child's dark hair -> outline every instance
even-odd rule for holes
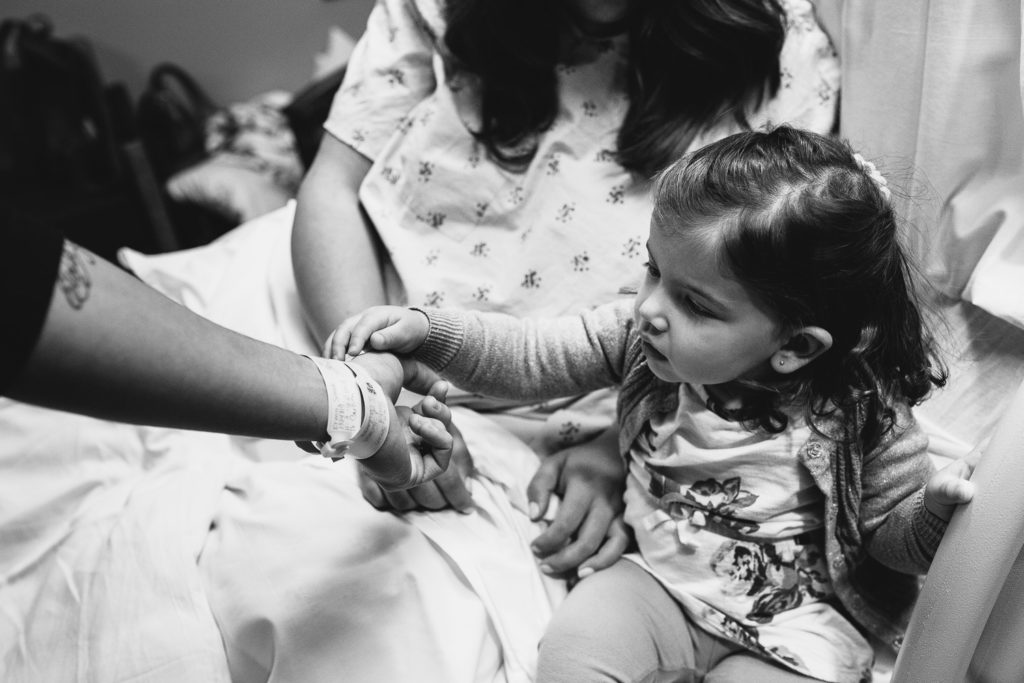
[[[845,141],[781,126],[772,131],[739,133],[707,146],[679,160],[659,177],[655,191],[655,219],[661,226],[714,227],[723,272],[741,282],[753,298],[768,306],[788,333],[809,325],[821,326],[833,336],[833,347],[800,371],[784,376],[767,392],[761,392],[750,420],[770,431],[778,432],[788,424],[782,406],[795,403],[807,406],[812,419],[840,410],[860,421],[858,439],[870,449],[895,425],[895,402],[920,403],[934,387],[944,385],[947,371],[924,324],[913,282],[912,270],[899,239],[896,219],[887,193],[860,163]]]
[[[721,117],[730,116],[745,126],[745,112],[778,90],[780,79],[779,56],[785,35],[784,14],[776,0],[689,0],[682,2],[659,0],[635,0],[629,10],[629,48],[628,91],[630,106],[618,134],[617,155],[622,167],[649,178],[683,153],[695,134]],[[475,134],[493,159],[511,168],[527,164],[536,152],[532,137],[551,126],[559,108],[556,71],[567,10],[548,0],[447,0],[445,42],[460,68],[481,77],[481,127]]]

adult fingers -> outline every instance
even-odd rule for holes
[[[462,513],[470,511],[474,505],[472,495],[467,482],[468,473],[465,469],[449,465],[448,469],[434,481],[439,491],[449,506]]]
[[[436,372],[424,364],[406,356],[402,356],[398,358],[402,364],[403,374],[403,386],[413,393],[424,395],[433,395],[432,392],[437,391],[435,387],[440,382],[447,386],[451,386],[439,378]],[[444,402],[447,397],[447,387],[443,397],[434,396]]]
[[[611,566],[622,556],[629,544],[631,537],[629,530],[621,517],[615,517],[608,529],[608,533],[604,542],[595,554],[581,563],[577,572],[577,576],[582,579],[597,571]]]
[[[562,451],[543,458],[537,470],[529,482],[526,493],[529,503],[529,516],[531,520],[536,521],[542,518],[547,512],[551,497],[556,493],[561,473],[566,457],[566,452]]]
[[[447,507],[447,500],[440,490],[437,479],[413,488],[406,491],[406,493],[415,503],[418,508],[433,510],[439,510]]]
[[[447,407],[431,397],[427,397],[422,401],[424,414],[414,413],[409,416],[408,426],[419,439],[419,443],[412,446],[417,448],[425,466],[429,457],[439,469],[437,470],[424,471],[424,477],[421,481],[428,481],[446,470],[451,459],[453,444],[453,438],[448,429],[445,419],[429,416],[435,414],[448,414],[447,424],[450,425],[450,412]]]
[[[461,433],[453,422],[448,422],[446,426],[453,439],[451,457],[447,470],[435,480],[438,488],[450,505],[459,512],[469,512],[474,505],[471,491],[469,487],[469,479],[473,471],[473,460],[463,437]]]
[[[590,501],[581,499],[576,496],[571,496],[567,494],[562,500],[552,521],[544,531],[530,545],[537,556],[545,557],[560,550],[568,544],[588,513]]]
[[[358,468],[358,482],[360,490],[365,500],[378,510],[384,510],[388,509],[388,504],[383,491],[361,468]]]
[[[576,538],[559,550],[543,558],[541,569],[547,573],[559,574],[574,569],[593,556],[601,546],[607,536],[607,532],[612,518],[611,512],[605,508],[591,509],[580,525]]]
[[[396,511],[403,512],[416,509],[417,503],[404,491],[386,491],[360,467],[358,471],[358,480],[360,489],[363,496],[374,508],[384,511]]]

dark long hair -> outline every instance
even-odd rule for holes
[[[859,163],[846,142],[782,126],[769,133],[751,132],[731,136],[684,157],[660,176],[655,187],[655,217],[660,225],[715,226],[722,268],[778,317],[785,330],[793,332],[808,324],[823,327],[834,337],[831,349],[797,372],[780,376],[775,384],[759,394],[760,402],[754,421],[770,431],[779,431],[788,423],[782,408],[790,404],[807,405],[812,419],[840,410],[859,419],[858,435],[865,448],[872,448],[895,426],[895,403],[917,404],[946,380],[947,372],[924,321],[914,282],[914,272],[900,242],[896,217],[884,190]]]
[[[628,110],[618,134],[618,162],[630,171],[648,178],[677,158],[701,129],[726,116],[745,124],[745,112],[778,90],[780,77],[779,56],[785,34],[784,15],[776,0],[634,0],[628,15],[629,29]],[[552,125],[559,106],[555,68],[560,54],[560,42],[567,17],[566,9],[551,0],[447,0],[445,43],[461,68],[479,77],[481,85],[481,124],[475,134],[496,161],[512,168],[529,162],[535,151],[532,139]]]

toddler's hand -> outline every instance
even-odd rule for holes
[[[366,348],[378,351],[391,351],[397,353],[408,353],[413,351],[423,343],[429,330],[429,321],[424,313],[410,309],[396,306],[375,306],[348,318],[338,326],[325,343],[324,356],[342,360],[347,356],[355,356]]]
[[[934,474],[927,483],[925,491],[924,504],[929,511],[947,522],[951,517],[957,506],[970,502],[974,496],[975,486],[969,479],[974,469],[974,461],[969,458],[954,461]]]

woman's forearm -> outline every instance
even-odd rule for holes
[[[29,360],[6,394],[13,398],[35,404],[118,421],[287,439],[323,439],[327,420],[327,394],[316,366],[305,357],[225,329],[177,304],[111,264],[70,243],[66,245],[46,320]]]
[[[385,293],[380,258],[373,229],[359,207],[358,188],[370,165],[370,161],[329,135],[325,135],[321,148],[300,189],[292,238],[292,257],[297,286],[307,319],[320,342],[346,317],[371,305],[384,303]]]

